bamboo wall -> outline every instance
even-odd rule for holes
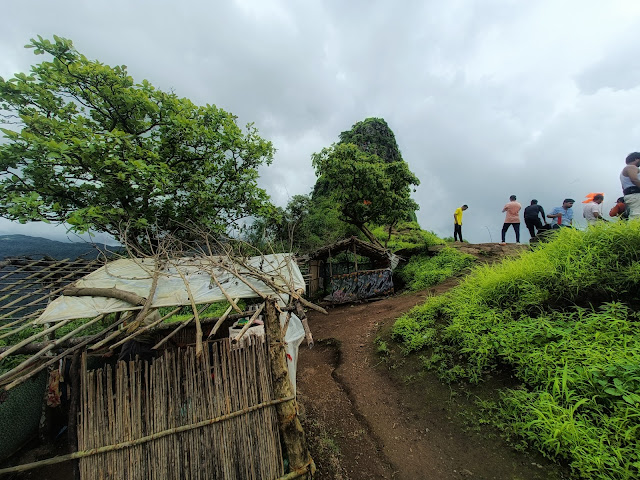
[[[108,366],[103,369],[88,371],[83,357],[81,410],[78,425],[78,449],[82,451],[143,438],[140,444],[81,458],[79,466],[82,479],[260,479],[275,479],[283,475],[284,471],[275,406],[259,406],[273,400],[266,346],[262,343],[231,351],[227,340],[208,343],[203,355],[197,359],[193,348],[167,352],[150,364],[140,362],[120,363],[114,368]],[[234,417],[219,421],[219,417],[230,414]],[[162,437],[144,440],[149,434]],[[199,422],[206,425],[191,428]],[[175,432],[181,426],[185,431]]]

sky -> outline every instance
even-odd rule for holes
[[[589,192],[604,192],[606,213],[621,194],[619,176],[627,154],[640,149],[640,57],[637,46],[640,29],[640,2],[633,0],[533,0],[364,1],[304,1],[246,0],[212,1],[114,0],[108,1],[34,0],[3,5],[3,27],[0,31],[0,76],[7,79],[42,60],[23,46],[34,36],[70,38],[79,52],[110,65],[126,65],[135,81],[149,80],[152,84],[201,104],[214,104],[237,115],[241,126],[253,121],[262,137],[271,140],[277,150],[272,165],[261,168],[261,183],[276,204],[284,207],[294,194],[309,194],[316,180],[310,156],[337,141],[339,134],[367,117],[383,117],[395,134],[402,156],[422,183],[414,194],[420,226],[445,238],[453,234],[453,210],[464,203],[469,206],[463,217],[463,236],[472,243],[498,242],[504,218],[503,207],[513,193],[525,207],[535,197],[548,212],[568,197],[576,199],[576,224],[584,225],[581,202]],[[76,240],[64,227],[39,224],[20,225],[0,218],[0,232]],[[511,230],[506,240],[515,241]]]

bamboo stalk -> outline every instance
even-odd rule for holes
[[[4,388],[8,390],[25,381],[57,361],[83,347],[92,341],[100,337],[113,328],[120,324],[123,320],[119,320],[101,331],[97,334],[88,338],[82,342],[72,347],[58,355],[52,358],[42,365],[31,371],[27,374],[18,378]]]
[[[264,303],[262,303],[249,320],[243,327],[237,336],[230,341],[234,344],[236,344],[251,326],[255,320],[257,318],[264,308]]]
[[[32,342],[36,339],[46,335],[67,324],[75,319],[69,319],[57,323],[50,327],[29,337],[14,345],[4,352],[0,353],[0,361],[23,346],[28,344]]]
[[[17,372],[29,366],[38,359],[64,341],[75,336],[80,331],[88,327],[101,320],[105,317],[105,314],[101,314],[92,320],[80,326],[61,338],[54,341],[35,354],[24,361],[10,371],[0,376],[0,382],[13,375],[13,372]]]

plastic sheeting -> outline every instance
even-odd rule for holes
[[[151,304],[152,308],[171,306],[191,305],[185,282],[187,282],[195,303],[200,304],[226,300],[226,298],[211,276],[211,271],[231,298],[257,298],[256,293],[235,275],[221,268],[219,264],[235,267],[240,275],[258,291],[266,295],[278,294],[285,304],[289,296],[274,291],[271,287],[256,279],[246,275],[247,269],[239,265],[233,265],[228,257],[196,257],[177,259],[164,267],[160,273],[156,290]],[[82,288],[115,288],[134,293],[145,298],[149,295],[155,268],[154,259],[120,259],[109,263],[76,282],[73,287]],[[85,297],[61,296],[52,302],[38,319],[36,323],[52,323],[68,319],[83,318],[91,318],[101,314],[138,309],[142,308],[121,300],[103,297]],[[246,263],[269,277],[271,281],[287,291],[291,288],[296,290],[305,288],[304,279],[295,261],[290,254],[273,254],[245,259]]]

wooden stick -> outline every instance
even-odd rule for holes
[[[182,279],[185,286],[192,309],[193,313],[194,313],[193,318],[195,320],[196,330],[196,356],[199,357],[202,355],[203,350],[202,337],[203,337],[202,328],[194,298],[191,291],[189,283],[184,274],[180,270],[178,266],[176,266],[176,270]]]
[[[208,339],[215,335],[216,334],[218,330],[227,318],[229,315],[232,309],[232,305],[227,308],[227,309],[223,314],[218,320],[211,330],[207,338]],[[234,303],[238,301],[238,297],[234,301]]]
[[[39,358],[54,348],[70,338],[75,337],[78,332],[102,320],[105,316],[105,314],[101,314],[92,320],[80,326],[61,338],[53,341],[53,342],[46,346],[37,353],[24,361],[10,371],[0,376],[0,382],[12,375],[11,372],[17,372],[27,367],[33,363]]]
[[[180,325],[176,328],[168,335],[162,339],[162,340],[152,347],[152,349],[156,349],[163,345],[183,328],[187,326],[195,317],[194,315],[187,320],[180,322]],[[202,314],[205,310],[211,306],[211,304],[207,304],[202,308],[199,313]]]
[[[23,376],[18,378],[4,388],[6,391],[25,381],[57,361],[83,347],[95,339],[99,338],[110,330],[122,323],[122,319],[115,322],[97,334],[88,338],[82,342],[66,350],[55,357],[53,357],[45,363]]]
[[[258,290],[239,273],[236,268],[232,269],[221,263],[217,264],[217,265],[229,272],[235,276],[244,283],[258,296],[262,299],[265,300],[267,296],[263,293]]]
[[[61,321],[46,329],[27,338],[11,347],[7,350],[1,353],[0,354],[0,360],[4,359],[9,355],[23,346],[34,341],[36,339],[46,335],[65,325],[74,320],[75,319],[66,319],[68,320]]]
[[[147,299],[134,293],[115,288],[95,288],[65,288],[62,292],[63,295],[68,296],[91,296],[113,298],[127,302],[133,305],[143,306],[146,303]]]
[[[216,284],[227,300],[231,305],[231,307],[239,313],[243,311],[237,306],[236,301],[237,303],[238,299],[232,299],[231,297],[222,286],[215,275],[212,268],[209,272],[210,275]]]
[[[160,263],[156,261],[149,294],[145,303],[142,309],[127,330],[131,331],[135,330],[142,322],[146,317],[147,313],[149,310],[153,301],[157,287],[160,271],[162,267]]]
[[[259,315],[262,311],[264,307],[264,303],[262,303],[249,320],[243,327],[237,336],[230,341],[234,344],[236,344],[251,326],[255,320]]]
[[[178,307],[162,317],[154,321],[148,325],[141,328],[139,328],[125,338],[110,346],[110,350],[112,350],[126,342],[134,338],[143,333],[152,329],[166,319],[170,317],[179,311],[182,307]]]
[[[307,317],[301,304],[298,300],[295,303],[296,309],[296,313],[300,320],[303,326],[308,347],[313,349],[314,341],[308,323]]]

